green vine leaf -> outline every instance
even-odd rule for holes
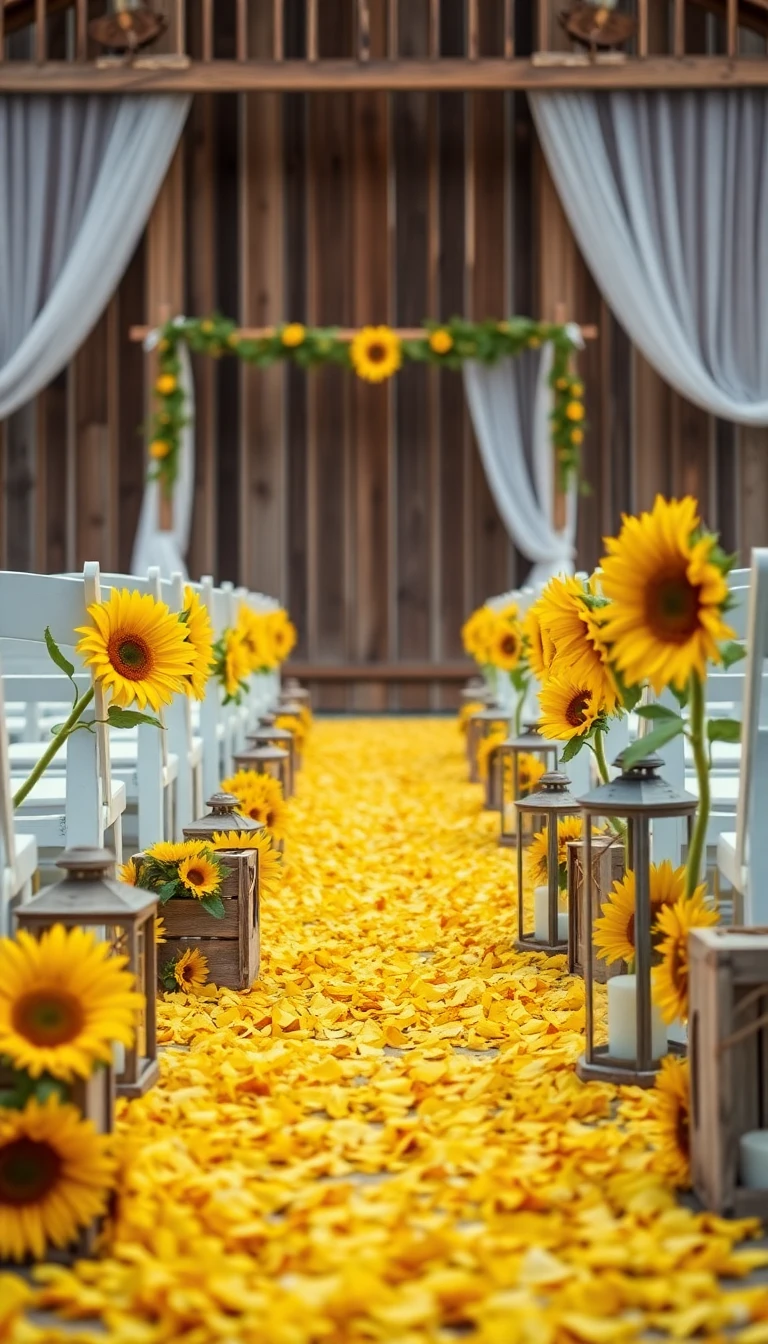
[[[574,737],[567,742],[560,755],[560,762],[567,763],[579,754],[586,744],[586,737]]]
[[[215,918],[220,919],[225,917],[225,908],[221,897],[217,895],[208,894],[201,899],[200,903],[203,909]]]
[[[746,657],[746,647],[743,643],[736,641],[730,641],[723,645],[720,650],[724,666],[726,670]]]
[[[622,769],[626,771],[649,755],[654,753],[683,733],[684,725],[680,718],[675,716],[670,720],[662,723],[648,735],[636,741],[622,753]]]
[[[164,730],[164,726],[159,719],[151,715],[141,713],[137,711],[127,710],[110,704],[107,721],[109,726],[119,729],[129,729],[143,723],[151,725]]]
[[[682,723],[681,716],[669,707],[659,704],[649,704],[651,705],[642,706],[637,709],[637,716],[652,721],[676,721]]]
[[[707,723],[707,737],[710,742],[738,743],[741,739],[742,724],[738,721],[730,719],[713,719]]]

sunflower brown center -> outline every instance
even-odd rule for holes
[[[115,671],[128,680],[142,680],[151,672],[153,664],[151,649],[145,640],[140,636],[133,634],[127,637],[122,632],[115,632],[111,637],[108,644],[108,657]]]
[[[48,1143],[22,1137],[0,1147],[0,1205],[25,1206],[36,1204],[53,1190],[59,1178],[62,1168],[61,1156]]]
[[[586,717],[586,713],[590,705],[592,696],[590,691],[585,691],[578,694],[572,698],[567,707],[565,716],[568,723],[574,727],[579,727],[584,724]]]
[[[517,653],[518,647],[518,641],[513,631],[505,634],[502,638],[500,645],[502,653],[508,656],[513,656]]]
[[[634,909],[628,920],[626,930],[626,940],[633,949],[635,948],[635,914]]]
[[[690,583],[685,572],[663,575],[649,586],[646,593],[646,614],[648,622],[656,636],[668,642],[683,643],[697,630],[699,622],[699,589]]]
[[[374,363],[382,362],[386,356],[386,348],[380,343],[371,343],[367,349],[367,356],[370,361]]]
[[[201,870],[192,868],[186,873],[186,881],[194,885],[202,885],[205,881],[205,875]]]
[[[690,1157],[690,1120],[688,1112],[681,1106],[679,1106],[677,1112],[675,1123],[675,1132],[677,1144],[680,1150],[686,1157]]]
[[[84,1016],[81,1005],[75,997],[62,990],[40,989],[21,996],[14,1007],[12,1019],[15,1030],[28,1041],[37,1047],[55,1047],[75,1039],[84,1026]]]

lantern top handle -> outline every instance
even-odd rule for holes
[[[581,804],[570,792],[570,780],[562,771],[550,770],[539,779],[537,789],[523,798],[516,800],[515,805],[521,812],[546,815],[548,813],[564,815],[578,814]]]
[[[56,862],[56,866],[64,871],[69,878],[81,880],[96,880],[110,876],[116,862],[114,852],[106,848],[85,846],[66,848]]]
[[[698,805],[698,800],[686,791],[675,789],[658,774],[663,762],[658,755],[650,754],[624,769],[622,755],[614,764],[623,771],[620,776],[607,784],[601,784],[579,799],[582,809],[590,814],[630,819],[644,817],[692,816]]]

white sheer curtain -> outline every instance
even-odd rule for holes
[[[768,424],[768,100],[763,89],[530,94],[534,118],[553,179],[585,258],[608,303],[646,359],[685,397],[714,414],[744,424]]]
[[[189,98],[172,96],[7,96],[0,98],[0,418],[5,418],[36,395],[65,365],[91,330],[117,285],[140,236],[179,139],[188,110]]]
[[[574,490],[568,494],[566,525],[560,532],[554,524],[554,454],[550,431],[551,392],[548,379],[551,367],[551,349],[546,345],[541,353],[530,351],[490,366],[472,360],[464,364],[464,382],[471,417],[486,476],[504,524],[518,549],[534,563],[528,582],[533,587],[542,586],[553,574],[574,572],[577,497]]]
[[[178,474],[173,487],[170,530],[162,530],[160,524],[160,484],[155,480],[147,480],[132,557],[131,572],[139,576],[146,575],[149,566],[157,566],[163,578],[179,572],[188,577],[184,558],[189,544],[194,494],[194,464],[195,398],[190,356],[185,343],[178,346],[180,370],[179,385],[185,396],[185,422],[180,438]]]

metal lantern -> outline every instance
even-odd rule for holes
[[[311,702],[311,692],[306,688],[301,686],[297,679],[293,678],[288,678],[285,682],[281,694],[292,700],[300,702],[308,708]]]
[[[652,826],[654,819],[687,818],[689,841],[697,800],[690,794],[674,789],[658,775],[661,759],[652,754],[625,770],[621,758],[615,763],[623,773],[609,784],[597,787],[581,799],[586,884],[586,950],[585,979],[586,1041],[585,1055],[577,1063],[577,1074],[584,1080],[595,1080],[648,1087],[653,1086],[661,1057],[667,1053],[667,1029],[651,997],[652,929],[650,874],[652,854]],[[593,894],[592,827],[597,817],[615,831],[617,823],[624,828],[628,870],[635,874],[634,931],[634,974],[615,975],[596,991]],[[596,993],[607,997],[607,1033],[597,1019]]]
[[[283,791],[286,797],[294,793],[296,767],[294,735],[287,729],[277,726],[272,718],[272,722],[261,721],[257,729],[247,735],[248,745],[254,747],[273,746],[288,752],[289,756],[288,787]]]
[[[67,928],[88,927],[99,930],[109,943],[113,952],[126,957],[138,988],[145,996],[144,1010],[140,1013],[134,1044],[123,1052],[123,1046],[116,1046],[115,1068],[118,1095],[129,1098],[141,1096],[156,1082],[158,1075],[156,1018],[156,990],[157,976],[155,935],[157,899],[152,893],[114,880],[114,854],[107,849],[84,847],[67,849],[56,863],[66,875],[17,910],[18,925],[37,935],[59,923]]]
[[[520,764],[522,756],[531,755],[542,762],[545,771],[556,771],[558,766],[558,744],[543,737],[535,725],[525,725],[523,733],[517,737],[510,736],[500,747],[496,757],[501,789],[501,824],[499,842],[501,846],[513,846],[517,844],[519,834],[521,844],[529,844],[533,835],[531,820],[521,818],[518,823],[517,806],[523,793]]]
[[[510,718],[496,701],[490,701],[487,708],[478,711],[471,715],[467,723],[466,744],[470,782],[477,783],[480,779],[478,765],[478,748],[481,741],[492,732],[496,726],[503,726],[509,732]]]
[[[302,705],[294,701],[280,701],[277,712],[278,717],[283,717],[296,720],[298,726],[302,724]],[[291,765],[295,777],[301,767],[301,754],[299,748],[299,738],[297,734],[292,734],[294,738]],[[292,731],[289,726],[288,731]]]
[[[260,831],[264,829],[263,823],[243,814],[238,810],[239,802],[238,797],[221,791],[207,800],[206,805],[210,810],[205,816],[197,820],[189,827],[182,828],[185,839],[212,840],[214,834],[221,832],[249,832]]]
[[[491,698],[491,694],[487,685],[482,677],[473,677],[468,681],[466,686],[460,691],[460,698],[463,705],[475,703],[487,703]]]
[[[518,910],[518,937],[516,944],[517,950],[542,952],[548,954],[566,954],[568,949],[568,913],[559,910],[560,890],[560,875],[558,821],[560,817],[579,815],[580,805],[569,789],[570,781],[567,776],[557,770],[543,774],[536,791],[518,800],[516,805],[519,817],[530,817],[531,831],[544,830],[546,839],[547,875],[545,883],[534,886],[534,930],[526,933],[524,908],[523,845],[517,846]]]
[[[236,769],[249,770],[267,775],[272,778],[277,780],[282,784],[283,795],[287,796],[290,774],[291,758],[288,752],[280,748],[272,746],[254,747],[234,755],[234,764]]]

